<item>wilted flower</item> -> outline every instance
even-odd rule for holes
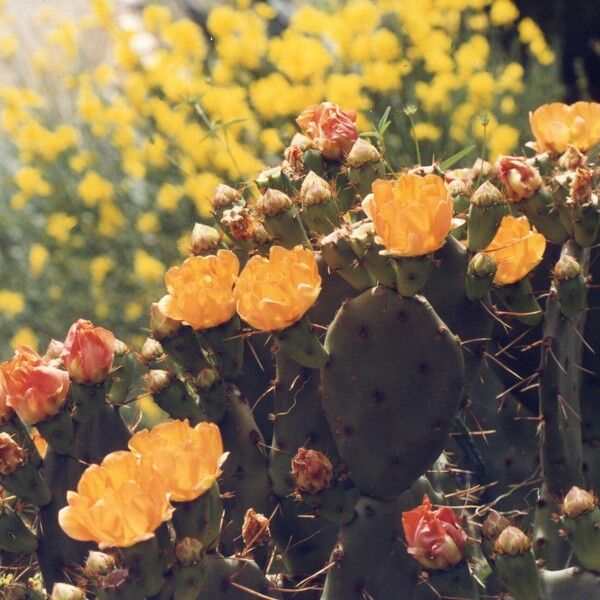
[[[27,453],[7,432],[0,432],[0,475],[10,475],[27,460]]]
[[[253,508],[249,508],[245,514],[242,529],[242,537],[245,547],[258,546],[263,545],[268,543],[270,536],[269,520],[262,514],[256,512]]]
[[[69,376],[66,371],[49,365],[47,361],[31,348],[27,346],[19,346],[15,351],[13,360],[0,364],[0,397],[4,398],[7,405],[13,408],[22,420],[29,424],[35,424],[60,412],[66,400],[70,385]]]
[[[355,124],[356,116],[356,110],[343,110],[336,104],[329,101],[307,107],[295,121],[306,136],[310,138],[325,157],[331,159],[340,159],[348,153],[358,136]]]
[[[144,463],[132,452],[119,451],[108,454],[100,465],[93,464],[84,471],[78,484],[77,491],[67,491],[68,505],[59,511],[58,518],[61,527],[72,539],[97,542],[101,549],[114,546],[119,547],[129,547],[135,544],[152,538],[156,529],[164,522],[170,519],[173,510],[169,502],[169,498],[163,476],[149,465]]]
[[[493,281],[497,285],[505,285],[515,283],[522,279],[541,262],[546,246],[545,237],[530,226],[529,222],[525,216],[517,218],[507,214],[502,220],[499,228],[494,238],[483,252],[490,255],[497,264],[497,270]]]
[[[333,475],[333,467],[331,462],[328,457],[319,451],[308,449],[300,447],[292,460],[292,464],[291,472],[298,489],[305,492],[313,494],[318,493],[330,486]]]
[[[202,422],[192,428],[187,420],[176,420],[158,424],[150,430],[143,430],[135,434],[129,441],[130,450],[141,457],[142,462],[152,466],[158,473],[173,501],[181,502],[194,500],[212,487],[220,473],[220,467],[225,457],[219,428],[214,423]]]
[[[204,544],[199,539],[190,537],[185,537],[178,540],[175,546],[175,556],[178,562],[183,565],[188,566],[196,564],[200,561],[206,549]]]
[[[402,523],[409,553],[424,567],[435,570],[452,568],[463,560],[467,541],[467,535],[463,529],[460,521],[452,509],[445,506],[433,511],[431,502],[428,496],[424,495],[422,505],[410,511],[402,513]]]
[[[535,148],[538,152],[548,151],[559,152],[565,152],[569,146],[573,146],[579,150],[585,152],[600,141],[600,103],[579,101],[569,106],[563,103],[551,103],[543,105],[529,115],[531,129],[536,139]]]
[[[101,327],[95,327],[91,321],[80,319],[71,326],[64,344],[61,357],[72,379],[76,382],[82,384],[94,384],[99,383],[105,379],[111,369],[114,355],[115,336],[112,332]]]
[[[499,156],[496,162],[497,169],[500,179],[506,188],[511,199],[518,201],[529,198],[535,194],[543,186],[543,181],[539,172],[536,168],[528,164],[523,157]]]
[[[239,262],[235,254],[228,250],[219,250],[216,255],[202,257],[198,256],[189,257],[182,265],[170,268],[165,275],[166,286],[169,293],[159,301],[159,310],[168,317],[188,324],[195,329],[203,329],[217,326],[230,320],[235,312],[235,306],[232,291],[234,282],[239,270]]]
[[[321,290],[321,279],[315,257],[311,251],[300,246],[288,250],[280,246],[271,246],[268,258],[256,255],[249,260],[239,277],[234,292],[238,314],[254,328],[265,331],[278,331],[288,327],[302,318],[307,311],[315,302]]]
[[[443,178],[431,173],[423,177],[413,174],[404,174],[394,181],[377,179],[372,186],[373,194],[366,197],[361,207],[373,222],[377,234],[376,241],[384,246],[389,254],[405,257],[421,256],[433,252],[442,246],[451,228],[453,202],[445,187]]]

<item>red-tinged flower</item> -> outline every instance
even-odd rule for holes
[[[424,495],[422,505],[412,510],[402,513],[402,522],[409,553],[425,568],[436,570],[452,568],[464,559],[467,540],[467,536],[461,525],[460,521],[452,509],[445,506],[433,511],[431,502],[428,496]]]
[[[47,360],[28,346],[19,346],[16,350],[12,360],[0,364],[0,396],[18,415],[25,422],[32,425],[44,420],[58,413],[64,405],[69,390],[70,382],[68,372],[50,365]]]
[[[336,104],[332,102],[323,102],[308,107],[300,114],[296,121],[303,133],[314,142],[316,146],[327,159],[339,159],[345,156],[351,149],[358,136],[355,123],[356,119],[356,110],[343,110]]]
[[[65,341],[61,357],[72,379],[76,382],[82,384],[96,384],[102,382],[106,377],[111,369],[114,355],[114,348],[115,338],[113,332],[100,327],[95,327],[91,321],[80,319],[71,326]]]
[[[499,177],[506,188],[510,198],[516,201],[520,201],[531,197],[542,187],[543,181],[538,169],[528,164],[524,158],[520,157],[505,156],[501,156],[497,159],[496,166]]]

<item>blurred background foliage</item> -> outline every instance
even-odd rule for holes
[[[474,142],[481,146],[484,130],[488,157],[518,150],[528,138],[527,111],[562,96],[556,52],[533,19],[522,15],[512,0],[354,0],[330,2],[203,2],[196,0],[150,4],[96,0],[43,3],[4,2],[0,16],[0,153],[0,203],[0,335],[3,359],[21,342],[43,349],[51,337],[63,338],[70,324],[80,317],[92,319],[137,346],[144,335],[149,303],[164,294],[164,270],[185,257],[193,222],[210,220],[210,199],[217,183],[242,184],[266,166],[278,164],[281,152],[294,133],[293,118],[309,104],[327,99],[359,111],[359,129],[368,131],[389,105],[392,124],[386,136],[387,155],[397,170],[416,161],[413,136],[419,140],[423,162],[445,157]],[[416,106],[412,128],[405,108]]]

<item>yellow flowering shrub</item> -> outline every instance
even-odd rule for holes
[[[284,7],[286,18],[278,18],[277,9],[264,2],[214,2],[206,15],[206,31],[171,5],[151,3],[139,10],[111,0],[88,0],[80,12],[30,15],[36,29],[36,47],[24,50],[6,7],[0,9],[0,58],[5,72],[27,72],[27,77],[9,77],[0,86],[0,146],[8,159],[2,162],[3,200],[8,208],[0,270],[4,286],[23,297],[19,312],[0,312],[0,334],[6,339],[27,337],[25,325],[39,334],[42,345],[79,317],[101,317],[105,325],[126,335],[141,331],[147,316],[138,308],[159,295],[165,270],[178,263],[189,247],[187,234],[193,221],[210,222],[210,199],[217,183],[239,184],[252,178],[266,166],[274,165],[295,131],[292,120],[308,106],[327,100],[356,111],[358,131],[367,131],[389,105],[392,124],[386,136],[387,154],[394,170],[415,162],[414,140],[418,140],[423,160],[449,155],[469,144],[484,142],[488,155],[509,154],[525,142],[518,133],[528,131],[526,112],[554,98],[556,77],[548,73],[555,57],[534,20],[521,18],[513,0],[345,0],[335,3],[304,2]],[[418,108],[412,124],[402,110],[411,102]],[[518,49],[529,56],[524,65],[513,61]],[[478,120],[482,112],[490,115],[485,131]],[[512,39],[509,50],[500,41]]]

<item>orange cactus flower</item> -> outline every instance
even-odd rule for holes
[[[441,507],[433,512],[431,502],[428,496],[424,495],[422,505],[410,511],[402,513],[402,523],[408,547],[408,552],[424,567],[436,570],[452,568],[463,560],[467,541],[467,535],[463,529],[460,521],[450,507]]]
[[[169,502],[169,496],[162,476],[150,466],[142,463],[135,454],[125,451],[119,451],[108,454],[100,465],[92,465],[85,470],[77,486],[77,491],[67,491],[67,506],[59,511],[58,518],[60,526],[71,538],[81,541],[92,541],[98,543],[100,548],[117,547],[125,548],[153,537],[156,529],[171,517],[173,510]]]
[[[405,173],[394,181],[377,179],[372,186],[373,194],[368,195],[363,201],[362,208],[373,222],[377,234],[376,241],[385,246],[387,253],[402,257],[414,257],[429,254],[442,246],[451,228],[453,207],[452,200],[446,189],[442,178],[434,174],[428,174],[423,177],[415,174]]]
[[[268,258],[257,255],[249,260],[239,277],[234,292],[238,314],[249,324],[256,329],[264,331],[279,331],[288,327],[300,320],[317,299],[321,289],[321,279],[315,257],[311,251],[301,246],[288,250],[280,246],[272,246]]]
[[[299,115],[296,121],[303,133],[314,142],[316,146],[327,159],[339,159],[345,156],[351,149],[358,136],[355,123],[356,119],[356,110],[343,110],[336,104],[332,102],[323,102],[308,107]]]
[[[61,353],[61,357],[71,377],[75,382],[83,384],[96,384],[102,382],[108,374],[112,366],[114,351],[115,336],[112,332],[101,327],[95,327],[91,321],[80,319],[70,328]]]
[[[194,500],[209,490],[214,484],[220,474],[220,467],[225,458],[222,441],[219,429],[214,423],[202,422],[192,428],[187,420],[176,420],[159,424],[149,430],[143,430],[135,434],[129,441],[129,447],[132,452],[140,456],[141,460],[156,470],[171,496],[171,500],[181,502]]]
[[[526,217],[522,216],[518,218],[509,215],[504,217],[494,238],[483,252],[491,257],[497,265],[497,269],[494,279],[495,285],[504,285],[516,283],[522,279],[541,262],[546,246],[546,238],[532,227]]]
[[[530,125],[535,139],[535,149],[539,152],[549,151],[554,152],[565,152],[571,145],[584,153],[600,141],[600,103],[579,101],[571,105],[560,103],[551,103],[543,105],[529,114]]]
[[[34,350],[28,346],[19,346],[16,350],[12,360],[0,364],[0,398],[4,398],[4,402],[15,411],[24,422],[33,425],[57,414],[65,403],[70,384],[68,372],[50,365],[48,360],[41,356]]]
[[[218,326],[230,320],[235,313],[235,304],[232,291],[234,283],[239,271],[239,262],[235,254],[228,250],[219,250],[216,255],[204,256],[192,256],[185,260],[182,265],[170,268],[165,275],[165,281],[168,292],[157,304],[161,313],[172,319],[189,324],[195,329],[204,329]]]

